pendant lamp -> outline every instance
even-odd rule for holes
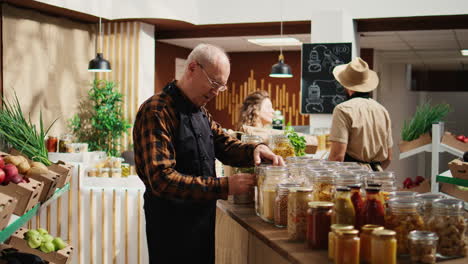
[[[269,75],[270,77],[279,78],[289,78],[293,77],[291,69],[289,65],[284,63],[284,57],[282,53],[282,44],[280,47],[280,53],[279,58],[277,63],[272,66],[271,72]],[[283,35],[283,22],[281,18],[281,39]]]
[[[99,18],[99,32],[98,39],[100,36],[98,51],[96,57],[89,62],[88,71],[91,72],[112,72],[110,62],[104,59],[103,54],[102,52],[98,52],[102,50],[102,37],[101,22],[101,18]]]

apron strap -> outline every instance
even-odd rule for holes
[[[354,158],[349,155],[347,154],[349,153],[345,153],[344,161],[349,162],[356,162],[369,168],[373,170],[374,171],[383,171],[383,169],[380,162],[365,162]]]

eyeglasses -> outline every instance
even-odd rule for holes
[[[204,69],[203,65],[197,62],[197,64],[202,70],[204,74],[210,83],[211,88],[213,89],[221,92],[227,90],[227,84],[221,84],[218,82],[211,79],[208,75]]]

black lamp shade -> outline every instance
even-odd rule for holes
[[[293,77],[292,72],[290,66],[284,63],[284,59],[282,55],[281,54],[278,63],[274,64],[272,67],[271,72],[269,76],[271,77],[278,78],[289,78]]]
[[[103,58],[103,54],[98,52],[96,58],[92,59],[89,63],[88,71],[93,72],[111,72],[111,66],[109,62]]]

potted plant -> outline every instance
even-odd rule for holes
[[[90,151],[105,151],[108,156],[120,156],[120,140],[126,132],[128,135],[128,130],[131,126],[129,122],[123,117],[122,103],[123,99],[123,95],[116,90],[116,83],[112,81],[102,80],[94,80],[92,87],[89,91],[86,99],[80,103],[79,109],[79,113],[75,114],[69,121],[69,126],[77,140],[88,144]]]

